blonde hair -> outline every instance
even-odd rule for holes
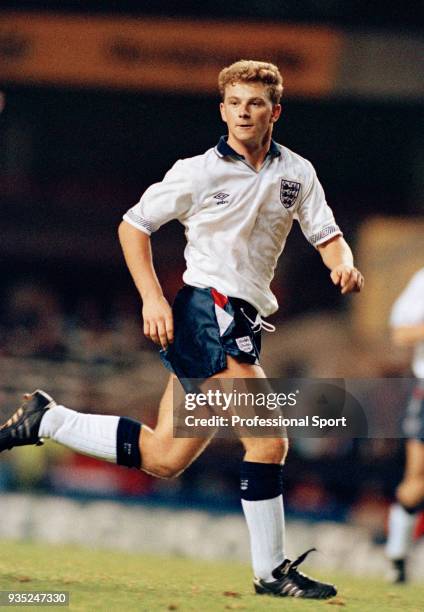
[[[219,90],[223,100],[225,97],[225,89],[227,85],[238,83],[260,82],[266,85],[270,99],[273,104],[279,104],[283,89],[283,79],[277,66],[271,63],[252,60],[240,60],[221,70],[218,77],[218,82]]]

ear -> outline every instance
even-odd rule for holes
[[[274,105],[273,106],[271,119],[271,123],[273,123],[277,122],[282,112],[282,108],[281,104],[276,104]]]
[[[220,105],[220,109],[221,117],[223,122],[227,123],[226,113],[225,108],[225,106],[223,102],[221,102]]]

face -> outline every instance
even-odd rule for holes
[[[261,82],[246,83],[240,82],[226,86],[225,99],[220,105],[222,120],[227,123],[229,135],[229,143],[238,142],[243,144],[260,146],[266,142],[271,134],[273,125],[278,119],[281,113],[281,104],[273,105],[269,97],[266,86]]]

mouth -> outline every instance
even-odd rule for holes
[[[253,124],[240,124],[238,125],[237,126],[237,127],[242,128],[250,128],[254,127]]]

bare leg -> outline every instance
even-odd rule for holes
[[[173,386],[176,380],[175,376],[171,375],[160,403],[158,421],[154,430],[146,426],[142,427],[140,439],[140,448],[143,470],[158,477],[168,478],[177,476],[197,458],[206,447],[213,436],[205,438],[175,438],[173,434]],[[279,463],[284,459],[287,448],[287,441],[280,439],[247,438],[243,440],[246,450],[245,460],[267,463]],[[261,366],[242,363],[227,355],[227,368],[211,378],[266,378]]]
[[[173,386],[177,380],[175,376],[171,374],[164,393],[160,402],[158,420],[154,430],[146,426],[142,427],[140,438],[140,451],[142,459],[141,469],[158,477],[167,478],[176,477],[197,458],[209,443],[213,436],[206,438],[174,438],[173,433]]]
[[[412,541],[413,530],[416,522],[417,511],[424,500],[424,443],[411,439],[406,442],[406,462],[404,476],[396,491],[397,503],[392,504],[389,512],[388,527],[388,535],[386,547],[386,555],[393,563],[389,578],[391,582],[402,582],[406,581],[405,564]]]
[[[411,440],[406,443],[406,464],[404,477],[397,490],[397,498],[401,504],[407,508],[413,508],[424,502],[424,443],[418,440]]]

